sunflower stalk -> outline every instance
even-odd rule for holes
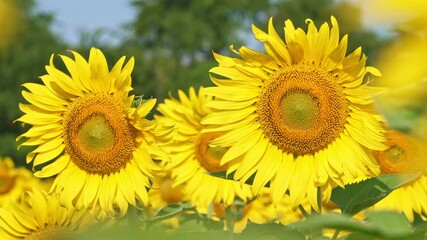
[[[333,236],[332,236],[331,240],[336,240],[341,230],[340,229],[336,229],[334,232]]]
[[[226,208],[225,218],[226,230],[232,231],[234,227],[234,215],[232,209],[229,207]]]
[[[323,213],[322,212],[322,192],[321,187],[318,187],[317,190],[317,203],[319,211],[319,214]]]
[[[238,219],[240,219],[242,216],[242,209],[236,204],[237,205],[228,206],[226,207],[225,216],[225,222],[226,230],[227,230],[233,233],[234,225]]]
[[[135,207],[130,207],[128,211],[127,212],[127,216],[128,226],[133,229],[138,227],[139,224],[138,219],[138,209]]]
[[[318,210],[317,210],[312,207],[311,210],[312,215],[321,215],[322,213],[322,192],[320,187],[318,187],[317,190],[317,202]],[[311,235],[312,239],[317,239],[317,238],[322,236],[322,229],[320,228],[311,228]]]

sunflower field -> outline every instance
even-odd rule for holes
[[[427,2],[420,0],[408,2],[393,0],[354,1],[312,0],[229,1],[223,0],[173,1],[134,0],[130,3],[136,14],[134,20],[118,31],[119,43],[112,44],[101,40],[108,35],[105,31],[82,32],[80,42],[72,44],[52,30],[56,13],[38,12],[36,0],[0,0],[0,239],[52,240],[95,239],[175,239],[274,240],[297,239],[324,240],[427,239],[427,33]]]

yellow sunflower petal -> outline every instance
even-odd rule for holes
[[[55,160],[54,162],[42,168],[42,170],[36,172],[33,174],[37,177],[43,178],[50,177],[57,174],[67,167],[68,163],[69,165],[70,160],[69,156],[65,155],[64,155]]]
[[[277,59],[277,63],[287,65],[291,63],[291,58],[285,44],[283,42],[275,30],[273,26],[273,22],[272,18],[270,18],[268,26],[268,34],[267,34],[255,26],[253,24],[252,29],[253,31],[256,39],[260,41],[264,42],[266,50],[269,55],[273,56]]]
[[[17,220],[13,215],[13,214],[5,209],[0,208],[0,219],[2,220],[1,223],[2,228],[9,233],[15,236],[20,236],[18,237],[24,236],[27,231]]]
[[[106,59],[102,52],[98,49],[94,48],[91,48],[90,53],[89,59],[90,73],[91,77],[96,85],[96,88],[101,90],[104,92],[110,92],[110,90],[111,80],[107,77],[109,77],[108,67]]]
[[[261,138],[256,145],[254,145],[247,151],[241,164],[235,173],[235,178],[238,179],[242,178],[243,176],[257,165],[259,160],[261,160],[262,157],[265,153],[266,149],[268,145],[268,141],[265,139]]]
[[[37,153],[37,154],[32,161],[33,161],[33,165],[36,166],[43,164],[50,161],[60,155],[64,150],[64,146],[62,145],[56,148],[46,152],[41,153]]]
[[[134,191],[131,184],[119,184],[118,186],[118,190],[119,189],[126,200],[126,201],[135,206],[136,205]],[[131,183],[132,181],[129,177],[128,179],[128,174],[117,174],[117,178],[119,182],[128,183],[128,182]],[[125,169],[121,171],[127,171],[129,170]]]
[[[73,172],[73,174],[75,181],[68,183],[68,185],[72,185],[74,187],[70,187],[66,185],[65,186],[66,188],[62,191],[59,199],[62,206],[70,206],[74,201],[76,197],[80,194],[87,179],[87,175],[86,175],[78,169],[76,167]]]

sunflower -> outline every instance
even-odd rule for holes
[[[212,208],[212,214],[208,213],[208,209],[198,209],[199,213],[210,215],[214,221],[218,221],[222,220],[224,223],[224,230],[228,230],[228,228],[232,228],[234,233],[242,233],[246,228],[249,223],[262,224],[271,223],[277,219],[277,215],[275,206],[271,202],[269,197],[264,193],[269,191],[268,190],[264,191],[261,191],[261,194],[255,198],[245,203],[241,203],[235,202],[236,203],[226,207],[223,205],[218,204],[214,204]]]
[[[387,142],[386,143],[390,148],[385,151],[376,151],[374,155],[381,167],[382,174],[411,173],[421,172],[421,175],[415,180],[406,184],[390,193],[390,194],[372,207],[373,210],[391,210],[403,212],[410,221],[414,221],[414,213],[418,214],[424,218],[427,218],[427,171],[425,157],[427,153],[427,144],[424,142],[411,136],[394,130],[386,131]]]
[[[174,182],[170,175],[170,173],[166,173],[166,175],[158,178],[154,178],[152,186],[148,193],[150,203],[148,207],[144,209],[144,214],[147,219],[152,219],[158,217],[162,214],[161,211],[167,209],[168,206],[173,205],[181,205],[182,207],[182,202],[186,200],[184,185],[174,185]],[[162,225],[174,229],[178,229],[179,227],[181,215],[182,216],[196,213],[192,210],[187,212],[187,209],[182,209],[180,213],[168,218],[161,221]],[[146,223],[150,223],[149,221]]]
[[[289,195],[284,195],[282,199],[275,205],[271,202],[270,193],[270,188],[262,188],[259,195],[244,204],[236,202],[227,209],[222,205],[214,204],[212,208],[212,218],[217,221],[223,219],[225,223],[225,229],[227,229],[227,221],[232,221],[233,233],[242,233],[246,228],[248,224],[255,224],[278,223],[285,225],[301,220],[305,217],[300,210],[294,211],[291,207]],[[307,214],[311,213],[310,204],[307,198],[300,204],[308,210]],[[198,209],[199,213],[208,214],[207,209]],[[232,217],[228,219],[226,218],[227,210]]]
[[[214,110],[200,122],[209,126],[202,133],[207,134],[214,132],[223,131],[223,135],[212,141],[211,145],[228,149],[221,161],[221,166],[228,166],[228,173],[234,172],[234,179],[244,182],[254,175],[252,190],[255,195],[270,181],[272,199],[276,204],[288,190],[293,208],[297,207],[305,196],[309,198],[311,205],[317,209],[318,188],[322,190],[324,201],[328,201],[333,185],[344,186],[343,177],[373,176],[379,174],[379,168],[367,150],[385,150],[382,117],[372,114],[373,97],[381,92],[381,88],[367,86],[365,76],[370,73],[379,77],[380,73],[376,68],[365,66],[366,58],[359,47],[352,53],[346,56],[347,44],[347,35],[339,40],[338,22],[331,16],[332,28],[326,22],[318,30],[312,20],[307,19],[308,29],[307,34],[301,28],[295,29],[290,19],[285,22],[285,43],[278,35],[270,19],[267,33],[253,26],[253,30],[256,39],[264,43],[266,54],[242,46],[238,51],[230,47],[241,58],[235,58],[214,54],[220,66],[210,69],[212,82],[217,86],[204,89],[204,93],[216,98],[205,105]]]
[[[0,209],[0,235],[1,239],[17,239],[46,240],[62,239],[62,237],[72,236],[79,233],[87,227],[95,223],[95,219],[86,210],[78,211],[74,208],[67,208],[60,205],[58,200],[53,195],[49,195],[43,190],[34,189],[25,193],[20,201],[16,201],[9,205]]]
[[[47,184],[43,184],[38,178],[33,177],[32,172],[25,168],[16,168],[13,160],[9,157],[0,158],[0,206],[5,206],[8,202],[16,200],[20,198],[22,193],[33,188],[45,189]]]
[[[284,195],[282,199],[275,205],[271,202],[270,195],[270,188],[263,188],[258,196],[254,199],[248,203],[243,206],[241,210],[241,215],[235,222],[233,226],[233,231],[236,233],[241,233],[247,226],[248,222],[258,224],[274,223],[279,223],[285,225],[295,222],[304,218],[299,210],[295,211],[291,208],[289,195]],[[304,205],[309,205],[308,199]]]
[[[249,186],[242,186],[238,182],[222,179],[209,175],[208,172],[226,171],[226,166],[220,166],[219,162],[226,148],[218,147],[211,147],[208,142],[222,135],[221,131],[202,133],[203,126],[199,121],[210,112],[203,105],[213,100],[200,93],[202,89],[197,93],[191,86],[188,97],[183,91],[179,90],[179,100],[171,97],[158,106],[158,111],[163,115],[156,115],[155,118],[166,125],[174,125],[176,129],[174,136],[167,144],[164,148],[171,156],[171,161],[168,167],[171,172],[171,177],[174,182],[173,186],[184,185],[184,196],[190,196],[190,201],[195,205],[199,207],[206,207],[212,203],[223,203],[230,206],[237,197],[244,201],[251,195]]]
[[[183,185],[174,186],[173,181],[169,175],[159,178],[154,178],[152,187],[148,193],[150,200],[150,207],[154,210],[159,210],[167,205],[176,204],[184,200],[185,200]]]
[[[25,114],[16,121],[32,125],[28,131],[19,136],[17,140],[27,138],[21,145],[36,146],[27,156],[27,163],[33,162],[34,168],[43,165],[41,170],[36,171],[34,175],[42,178],[57,175],[49,192],[59,195],[60,204],[88,208],[99,207],[106,213],[116,213],[125,214],[129,204],[136,206],[140,203],[146,205],[148,200],[147,189],[150,185],[149,178],[160,170],[153,158],[167,158],[166,154],[157,146],[156,138],[168,133],[152,120],[144,119],[155,104],[156,100],[136,101],[134,95],[128,95],[131,90],[131,72],[134,66],[133,57],[123,66],[126,57],[121,57],[109,72],[107,62],[101,50],[92,47],[88,62],[76,52],[72,52],[75,59],[60,55],[70,75],[60,71],[54,65],[52,56],[46,68],[48,74],[40,77],[44,84],[28,83],[23,85],[27,90],[22,91],[22,95],[31,104],[20,104],[20,108]]]

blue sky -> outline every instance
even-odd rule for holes
[[[131,0],[37,0],[38,4],[38,11],[54,13],[56,19],[52,29],[60,35],[66,42],[73,44],[79,43],[81,31],[92,32],[96,29],[103,29],[105,34],[101,37],[102,42],[111,43],[117,43],[121,28],[123,24],[131,22],[135,17],[136,13],[130,5]],[[365,26],[371,28],[380,32],[386,34],[389,27],[390,23],[372,20],[378,14],[373,14],[368,5],[364,1],[356,0],[347,0],[360,4],[363,10],[368,13],[364,17],[365,23],[370,23]]]
[[[65,41],[74,44],[78,43],[80,37],[80,33],[82,30],[92,32],[96,29],[105,29],[107,34],[102,39],[104,42],[115,43],[117,40],[113,34],[118,34],[122,25],[131,22],[134,18],[136,13],[130,5],[131,0],[62,0],[37,0],[38,6],[38,11],[45,12],[52,12],[55,16],[55,22],[53,25],[53,30],[59,34]]]

